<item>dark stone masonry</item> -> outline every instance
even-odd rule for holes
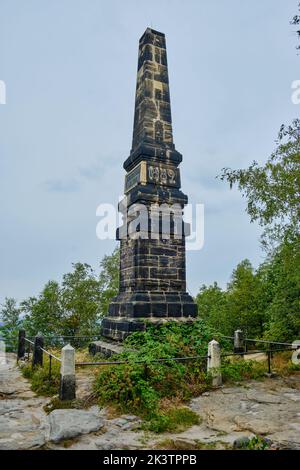
[[[121,243],[120,270],[120,283],[119,294],[114,298],[109,307],[109,314],[102,322],[102,334],[109,339],[122,340],[131,332],[145,329],[147,323],[159,323],[170,320],[191,321],[197,314],[197,307],[192,298],[186,291],[185,238],[189,233],[189,226],[182,221],[182,211],[188,200],[186,195],[180,190],[180,172],[178,167],[182,160],[182,156],[175,148],[173,138],[165,35],[148,27],[139,42],[139,51],[132,148],[129,156],[123,165],[127,173],[125,179],[125,198],[119,205],[119,209],[123,216],[123,225],[117,230],[117,238]],[[150,217],[156,205],[172,208],[170,214],[170,229],[169,234],[161,218]],[[135,217],[139,217],[139,223],[132,228]]]

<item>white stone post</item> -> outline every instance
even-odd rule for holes
[[[219,343],[215,340],[213,340],[209,342],[208,347],[208,353],[207,372],[211,373],[212,379],[212,386],[214,387],[218,387],[222,385],[222,376],[220,366],[221,368],[221,351]]]
[[[75,365],[75,349],[69,344],[62,348],[61,353],[61,360],[60,381],[60,385],[59,398],[62,400],[71,400],[75,399],[76,395]]]
[[[244,336],[242,330],[239,329],[234,332],[234,352],[237,353],[244,353]]]

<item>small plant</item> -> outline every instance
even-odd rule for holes
[[[260,436],[253,436],[242,448],[242,449],[247,450],[265,450],[269,449],[270,445],[270,442],[266,439]]]
[[[223,380],[230,382],[236,382],[248,379],[257,379],[264,376],[266,369],[266,364],[255,361],[249,360],[251,361],[239,360],[239,359],[232,362],[224,361],[221,368]]]
[[[156,433],[167,432],[182,432],[191,426],[200,424],[201,421],[198,415],[190,409],[186,407],[182,407],[178,408],[172,408],[163,412],[158,413],[149,420],[143,427],[145,429]]]
[[[57,409],[82,409],[86,408],[90,406],[90,403],[85,402],[87,401],[77,399],[73,400],[67,400],[63,401],[61,400],[57,397],[53,397],[50,401],[50,402],[45,405],[43,409],[48,414]]]

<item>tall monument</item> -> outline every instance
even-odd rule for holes
[[[127,173],[125,179],[125,198],[119,205],[119,209],[123,214],[123,225],[117,231],[117,238],[120,242],[120,282],[119,293],[110,303],[108,316],[102,321],[102,335],[111,339],[122,340],[131,332],[144,329],[147,323],[158,323],[169,320],[186,321],[192,320],[197,314],[197,307],[192,298],[186,291],[185,239],[189,228],[182,220],[183,210],[188,201],[187,197],[181,190],[179,165],[183,157],[175,148],[173,139],[165,34],[147,27],[139,42],[139,49],[132,149],[123,166]],[[163,212],[156,211],[158,206],[172,209],[169,213],[169,232],[161,219]]]

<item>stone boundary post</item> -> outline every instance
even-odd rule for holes
[[[75,365],[75,349],[69,344],[62,348],[61,355],[60,385],[59,396],[60,400],[71,400],[75,399],[76,395]]]
[[[17,358],[18,360],[25,357],[25,338],[26,334],[24,329],[20,329],[22,330],[19,330],[18,341],[18,345]]]
[[[245,352],[244,343],[244,335],[242,330],[239,329],[234,332],[234,352],[237,353],[243,353]]]
[[[38,366],[43,366],[43,352],[41,349],[44,345],[44,339],[41,333],[38,333],[35,337],[33,349],[32,364],[33,367]]]
[[[209,342],[208,347],[208,353],[207,372],[211,373],[212,379],[212,386],[214,387],[218,387],[222,385],[222,376],[220,368],[221,366],[221,351],[219,343],[215,340],[213,340]]]

